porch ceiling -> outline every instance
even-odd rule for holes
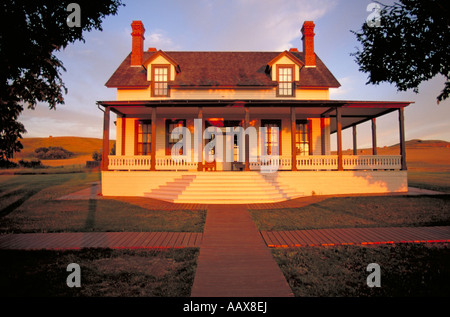
[[[341,117],[342,129],[348,128],[407,106],[414,102],[404,101],[359,101],[337,100],[169,100],[147,101],[98,101],[97,104],[104,107],[110,107],[111,111],[119,115],[132,116],[151,115],[152,107],[157,107],[157,113],[184,115],[196,115],[198,112],[198,107],[203,107],[203,116],[224,114],[231,115],[244,115],[244,107],[248,107],[250,112],[250,116],[262,114],[286,115],[290,113],[290,107],[296,107],[296,114],[300,117],[304,116],[311,117],[331,117],[331,133],[336,132],[336,108],[341,108]]]
[[[381,108],[363,108],[345,107],[341,107],[341,122],[343,130],[370,120],[387,114],[397,110],[399,108]],[[333,108],[333,110],[329,115],[330,119],[330,132],[334,134],[337,130],[336,123],[336,112]]]

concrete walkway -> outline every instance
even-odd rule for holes
[[[202,243],[198,260],[196,273],[191,296],[196,297],[292,297],[293,294],[280,269],[263,240],[245,205],[209,205]]]

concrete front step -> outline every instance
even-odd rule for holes
[[[239,196],[245,196],[243,197],[250,196],[259,195],[264,196],[283,195],[287,196],[294,195],[297,193],[293,190],[284,190],[282,191],[274,189],[262,191],[258,189],[240,190],[219,190],[215,191],[211,190],[206,191],[199,189],[193,189],[189,188],[182,192],[183,196],[192,195],[199,196],[197,195],[206,196]],[[173,193],[178,193],[176,192],[170,192]]]
[[[221,195],[173,195],[164,193],[152,194],[145,194],[145,197],[167,201],[177,203],[193,203],[193,202],[202,204],[215,203],[235,204],[242,203],[263,203],[276,202],[288,200],[297,198],[305,196],[301,193],[293,195],[244,195],[240,196],[232,195],[231,196]]]
[[[232,195],[244,195],[255,194],[260,193],[264,195],[279,194],[295,194],[296,190],[288,187],[264,186],[254,186],[244,187],[240,186],[234,187],[212,186],[207,187],[203,186],[193,186],[191,185],[187,187],[169,186],[163,188],[159,188],[148,193],[148,194],[157,193],[177,194],[178,195],[183,194],[188,194],[215,195],[219,194]]]
[[[255,200],[249,199],[237,200],[233,200],[233,201],[221,199],[222,200],[197,200],[196,203],[201,204],[237,204],[252,204],[271,203],[275,203],[284,201],[287,199],[273,200]],[[193,202],[190,200],[186,200],[180,199],[182,200],[178,200],[168,201],[168,202],[184,204],[191,203]]]
[[[235,199],[233,200],[220,198],[214,199],[213,198],[209,199],[196,199],[194,203],[203,204],[249,204],[268,203],[272,203],[281,202],[289,199],[283,198],[274,199],[270,199],[266,198],[260,199],[244,198],[246,199]],[[193,201],[189,199],[182,199],[184,198],[176,199],[172,199],[154,198],[157,199],[173,203],[192,203]],[[292,199],[294,198],[289,198]]]
[[[186,175],[169,182],[143,195],[147,197],[178,203],[230,203],[236,204],[245,203],[279,202],[303,196],[303,193],[296,192],[289,186],[279,184],[275,178],[265,177],[256,172],[243,174],[239,172],[225,173],[208,173],[197,175]]]
[[[252,198],[256,199],[267,198],[288,198],[292,196],[296,196],[296,194],[292,193],[291,194],[276,192],[269,193],[261,192],[246,193],[226,192],[185,192],[181,193],[163,192],[153,192],[144,194],[147,197],[155,198],[156,196],[160,197],[173,198],[179,198],[183,197],[187,199],[200,199],[207,198],[209,199],[214,198],[235,199],[239,199]]]
[[[168,192],[175,192],[179,193],[184,192],[204,192],[204,193],[221,191],[241,193],[244,191],[247,192],[262,192],[269,193],[273,191],[280,192],[291,192],[294,190],[287,186],[272,186],[268,184],[262,185],[256,185],[254,184],[246,186],[241,186],[239,183],[235,186],[228,186],[212,184],[207,186],[205,185],[192,184],[188,186],[173,185],[173,186],[168,185],[163,188],[159,188],[151,192],[159,192],[163,191]]]
[[[229,190],[249,190],[253,189],[268,190],[275,188],[285,190],[283,189],[289,190],[290,186],[285,184],[281,184],[264,182],[239,182],[231,184],[214,182],[216,183],[201,183],[194,181],[190,183],[184,182],[170,182],[164,185],[159,187],[158,189],[163,189],[183,190],[188,188],[197,189],[208,190],[214,188],[214,189]]]

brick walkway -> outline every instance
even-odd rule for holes
[[[376,228],[354,228],[332,229],[303,230],[283,231],[262,231],[261,233],[267,246],[272,247],[291,247],[314,246],[353,245],[357,244],[361,245],[384,244],[411,243],[427,243],[450,242],[450,226],[437,226],[435,227],[398,227]]]
[[[191,297],[292,297],[293,294],[281,271],[259,233],[245,205],[212,205],[208,210],[202,244],[200,250],[195,277]]]
[[[16,249],[33,250],[42,249],[65,250],[87,248],[111,248],[115,249],[124,248],[135,249],[160,248],[205,247],[209,244],[203,241],[204,233],[159,232],[81,232],[77,233],[42,233],[8,234],[0,235],[0,249]],[[367,228],[322,229],[310,230],[272,231],[261,231],[260,236],[264,245],[272,248],[279,247],[324,246],[339,245],[357,245],[412,243],[429,243],[450,242],[450,226],[437,226],[433,227],[401,227]],[[251,241],[235,237],[237,232],[233,232],[231,237],[222,236],[220,242],[224,244],[231,244],[230,239],[236,240],[234,247],[241,248]],[[229,227],[230,233],[234,230]]]
[[[14,249],[35,250],[39,249],[58,250],[74,250],[84,248],[101,248],[124,249],[166,248],[200,247],[202,239],[202,233],[155,232],[88,232],[86,233],[80,232],[78,233],[42,233],[14,234],[4,235],[0,236],[0,249]]]

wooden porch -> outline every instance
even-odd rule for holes
[[[244,145],[245,151],[245,160],[241,163],[244,171],[256,171],[270,164],[275,170],[306,171],[327,171],[334,170],[341,171],[374,170],[407,170],[406,163],[404,117],[404,108],[411,102],[353,101],[323,100],[292,100],[286,101],[264,100],[172,100],[170,101],[102,101],[97,104],[104,107],[103,149],[102,171],[204,171],[202,152],[205,147],[205,141],[198,139],[199,148],[191,162],[184,159],[175,159],[167,155],[160,158],[156,152],[156,146],[152,146],[151,151],[148,155],[127,155],[123,154],[115,156],[109,155],[110,112],[114,112],[119,118],[137,118],[143,114],[154,122],[151,126],[151,144],[156,144],[157,109],[190,109],[193,115],[202,122],[199,138],[202,138],[206,119],[205,111],[215,111],[214,114],[230,112],[241,117],[244,130],[250,126],[253,113],[261,113],[261,109],[275,115],[282,113],[289,117],[290,149],[288,156],[284,155],[265,160],[251,158],[249,152],[249,136],[247,135]],[[336,155],[330,155],[329,149],[325,149],[325,144],[329,142],[324,139],[320,142],[322,149],[317,152],[306,155],[299,155],[296,143],[296,123],[298,118],[305,115],[309,118],[319,118],[322,126],[327,119],[331,123],[328,127],[328,136],[335,134],[337,147]],[[377,150],[377,140],[376,123],[377,118],[394,111],[398,111],[398,118],[400,153],[392,156],[378,155]],[[357,125],[371,120],[372,132],[372,155],[357,155]],[[342,144],[342,131],[351,127],[353,134],[353,155],[344,155]],[[322,138],[327,137],[323,131]]]

